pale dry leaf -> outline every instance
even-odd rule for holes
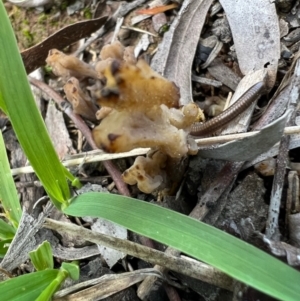
[[[236,90],[230,102],[230,106],[237,101],[247,90],[260,81],[264,82],[267,75],[267,70],[263,68],[254,72],[250,72],[240,81]],[[234,133],[244,132],[247,131],[249,125],[251,120],[252,113],[254,109],[256,104],[254,103],[236,118],[233,120],[223,129],[222,134],[224,135]]]
[[[263,153],[272,147],[276,143],[280,140],[283,134],[284,128],[287,121],[291,112],[289,109],[284,115],[277,120],[273,122],[267,126],[258,133],[250,137],[248,137],[221,145],[220,147],[215,147],[212,149],[200,149],[199,154],[201,157],[219,159],[233,161],[247,161],[252,159]]]
[[[60,159],[62,159],[68,154],[73,154],[76,152],[72,146],[72,142],[69,136],[68,130],[67,130],[63,116],[63,113],[57,110],[54,104],[49,104],[45,120],[46,125],[49,134],[54,145],[56,151]]]
[[[276,77],[278,62],[280,55],[280,33],[278,19],[274,1],[264,0],[243,1],[219,0],[224,9],[231,28],[235,47],[241,72],[246,75],[250,72],[262,69],[268,66],[268,87],[273,87]]]
[[[284,242],[278,241],[274,241],[269,239],[265,236],[263,236],[263,240],[268,246],[270,250],[275,256],[282,257],[286,257],[288,264],[292,266],[300,266],[300,249]]]
[[[110,221],[98,218],[95,223],[91,226],[91,229],[96,232],[109,235],[115,237],[127,240],[127,229]],[[103,257],[110,268],[112,268],[119,260],[124,258],[127,255],[123,253],[116,250],[99,245],[98,244],[98,248],[100,253]]]
[[[212,2],[212,0],[203,1],[203,0],[194,1],[190,0],[185,0],[177,16],[174,20],[168,32],[164,36],[163,42],[160,45],[157,53],[153,59],[151,65],[153,69],[175,83],[180,88],[181,100],[181,104],[184,105],[192,101],[191,80],[191,69],[196,49],[205,19]]]
[[[84,217],[83,220],[87,222],[92,223],[91,228],[93,231],[114,237],[116,237],[122,239],[127,240],[127,229],[110,221],[103,219],[99,218],[95,219],[90,217]],[[101,245],[97,245],[99,252],[103,257],[110,268],[112,268],[119,260],[124,258],[127,255],[121,252]]]

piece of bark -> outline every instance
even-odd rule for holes
[[[75,149],[73,148],[71,138],[70,140],[69,134],[65,125],[65,122],[63,117],[63,113],[57,110],[54,104],[49,104],[45,120],[46,126],[57,153],[60,159],[62,159],[68,154],[72,154],[76,153]]]

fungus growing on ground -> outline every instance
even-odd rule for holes
[[[146,158],[141,156],[137,157],[133,166],[124,172],[123,177],[124,181],[129,184],[137,184],[139,189],[146,193],[150,193],[157,189],[168,188],[168,165],[172,160],[172,164],[188,154],[197,154],[197,146],[195,142],[189,135],[190,127],[199,117],[199,109],[193,102],[180,108],[179,103],[180,96],[179,91],[175,84],[162,77],[151,69],[145,61],[139,60],[135,65],[124,61],[113,60],[103,72],[105,84],[101,91],[101,97],[96,101],[106,113],[107,107],[112,109],[93,131],[93,137],[97,146],[107,152],[124,152],[140,147],[148,147],[152,149]]]
[[[73,111],[77,114],[78,114],[91,121],[95,122],[96,120],[96,114],[97,110],[98,110],[96,106],[88,95],[85,95],[81,88],[77,79],[73,77],[71,77],[64,86],[64,91],[68,100],[72,105]]]
[[[105,60],[109,58],[114,59],[122,60],[123,59],[124,51],[125,48],[124,47],[119,41],[115,41],[114,43],[105,45],[101,50],[100,55],[99,55],[101,60]]]
[[[125,49],[118,41],[110,45],[103,47],[100,56],[101,60],[96,64],[95,69],[73,57],[65,55],[55,49],[50,52],[47,61],[53,68],[55,74],[65,77],[74,76],[78,78],[70,78],[64,87],[68,100],[72,103],[74,111],[88,119],[95,121],[95,114],[100,123],[93,130],[92,134],[97,146],[107,152],[124,152],[140,147],[148,147],[152,149],[145,157],[137,157],[134,165],[123,173],[124,181],[130,184],[137,184],[140,190],[150,194],[153,190],[169,188],[174,184],[172,178],[175,166],[188,154],[197,154],[197,144],[189,134],[192,124],[197,121],[205,119],[202,112],[193,102],[180,108],[180,94],[177,86],[154,71],[150,67],[144,60],[135,60],[132,49]],[[96,107],[90,98],[83,93],[77,79],[88,76],[99,78],[100,92],[95,84],[90,94],[98,97],[96,101],[100,108],[96,114]],[[73,64],[77,64],[76,69]]]
[[[131,185],[137,184],[138,188],[142,191],[146,193],[150,193],[159,188],[162,189],[161,185],[166,181],[166,177],[167,175],[165,170],[167,158],[167,155],[159,151],[149,152],[146,157],[140,156],[137,157],[133,165],[123,173],[123,178],[125,182]]]
[[[56,76],[60,76],[65,81],[71,77],[76,77],[79,81],[86,77],[97,78],[97,72],[89,65],[80,60],[76,57],[71,55],[67,55],[60,51],[56,49],[51,49],[46,60],[47,64],[52,67],[52,71]]]
[[[188,153],[189,149],[189,144],[187,138],[190,126],[195,122],[198,114],[198,107],[194,104],[189,104],[183,109],[179,109],[179,91],[175,84],[162,77],[152,70],[146,62],[140,60],[136,65],[132,65],[125,62],[113,61],[111,65],[104,72],[106,83],[97,102],[101,106],[113,108],[114,110],[103,119],[100,125],[93,130],[93,136],[95,141],[98,146],[107,152],[123,152],[131,150],[138,147],[146,147],[155,148],[172,157],[176,158],[180,158]]]

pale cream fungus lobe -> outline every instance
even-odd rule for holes
[[[152,149],[145,157],[141,156],[137,157],[133,166],[124,172],[123,177],[124,181],[130,185],[137,184],[139,189],[147,194],[157,190],[168,189],[173,180],[168,179],[174,171],[170,172],[170,162],[180,162],[181,158],[189,154],[197,154],[197,146],[194,140],[188,135],[192,124],[199,119],[199,108],[193,102],[180,108],[180,96],[178,87],[152,70],[146,62],[141,60],[134,64],[114,59],[107,68],[102,71],[105,79],[105,85],[101,91],[101,96],[97,101],[98,105],[102,107],[103,111],[107,113],[107,107],[113,110],[105,115],[100,124],[93,131],[93,137],[98,147],[107,152],[125,152],[140,147],[148,147]]]
[[[100,125],[93,130],[93,136],[97,146],[108,152],[123,152],[131,150],[138,147],[148,147],[157,149],[170,156],[176,158],[181,158],[189,152],[187,138],[190,126],[196,121],[198,110],[195,104],[188,104],[189,109],[179,109],[179,90],[175,84],[162,77],[152,70],[145,61],[139,60],[137,64],[133,65],[118,61],[113,61],[110,67],[105,70],[106,84],[102,90],[102,96],[96,101],[99,105],[115,109],[103,119]]]
[[[166,174],[165,170],[167,158],[167,155],[158,151],[153,153],[148,153],[146,157],[141,156],[137,157],[132,167],[126,170],[123,174],[123,178],[126,183],[132,185],[137,184],[138,188],[142,191],[146,193],[150,193],[156,190],[162,186],[166,181],[167,174]]]

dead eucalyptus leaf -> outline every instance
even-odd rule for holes
[[[75,154],[76,152],[72,145],[72,141],[71,140],[63,117],[63,113],[61,111],[57,110],[54,104],[50,104],[48,107],[45,122],[49,134],[54,145],[56,151],[60,159],[62,159],[68,154]]]
[[[60,50],[69,45],[89,35],[101,27],[107,20],[107,16],[101,18],[78,22],[74,24],[67,26],[50,36],[46,39],[40,43],[32,47],[21,52],[21,54],[26,71],[28,74],[43,65],[45,65],[45,61],[47,57],[48,53],[50,49],[55,48]]]
[[[197,45],[208,10],[213,0],[200,0],[196,1],[190,0],[185,0],[177,16],[173,22],[168,32],[164,36],[163,42],[160,45],[157,53],[153,59],[151,65],[153,69],[175,83],[180,88],[181,100],[181,104],[184,105],[192,101],[191,82],[191,70]]]
[[[87,222],[91,223],[91,228],[94,232],[108,235],[112,237],[115,237],[126,240],[127,238],[127,229],[119,225],[107,220],[99,218],[95,219],[94,219],[90,217],[84,217],[83,220]],[[121,259],[123,259],[126,255],[126,254],[114,249],[101,245],[97,245],[99,252],[105,260],[108,266],[111,268]]]
[[[263,236],[263,240],[268,246],[270,250],[275,256],[282,257],[286,257],[288,264],[292,266],[300,266],[300,249],[284,242],[280,241],[276,241],[270,240],[265,236]]]
[[[69,287],[60,291],[55,294],[54,299],[55,301],[64,300],[101,300],[108,297],[129,287],[135,284],[144,280],[148,276],[152,276],[156,277],[163,278],[163,276],[160,272],[155,269],[150,268],[148,269],[142,269],[135,271],[131,272],[127,272],[120,274],[108,274],[96,279],[94,279],[79,283],[71,287]],[[74,294],[70,295],[72,292],[76,292]]]
[[[285,125],[288,119],[291,112],[289,109],[284,115],[264,128],[258,133],[250,137],[248,137],[221,145],[221,146],[208,149],[200,149],[198,153],[201,157],[208,158],[218,159],[232,161],[247,161],[252,159],[265,152],[269,149],[276,143],[280,140],[283,134]]]
[[[224,9],[232,32],[235,48],[237,55],[240,69],[243,74],[247,74],[250,72],[261,69],[268,66],[268,87],[273,87],[276,77],[278,62],[279,57],[280,59],[280,33],[278,19],[274,2],[272,1],[260,1],[262,0],[244,1],[220,0],[220,2]]]
[[[245,92],[259,81],[264,82],[266,78],[267,74],[267,70],[263,68],[253,72],[248,73],[239,83],[233,96],[230,102],[230,106],[237,101]],[[224,135],[234,133],[238,133],[247,131],[251,120],[252,113],[254,109],[256,104],[254,103],[236,118],[233,120],[223,129],[222,134]]]
[[[300,246],[300,231],[299,233],[300,225],[300,213],[295,213],[297,214],[291,214],[288,216],[289,234],[291,243],[295,246],[299,248]],[[299,193],[299,190],[296,192]]]
[[[225,85],[227,86],[234,91],[235,91],[241,79],[232,69],[226,66],[220,59],[216,58],[209,66],[208,69],[209,73],[217,80],[221,82]]]

